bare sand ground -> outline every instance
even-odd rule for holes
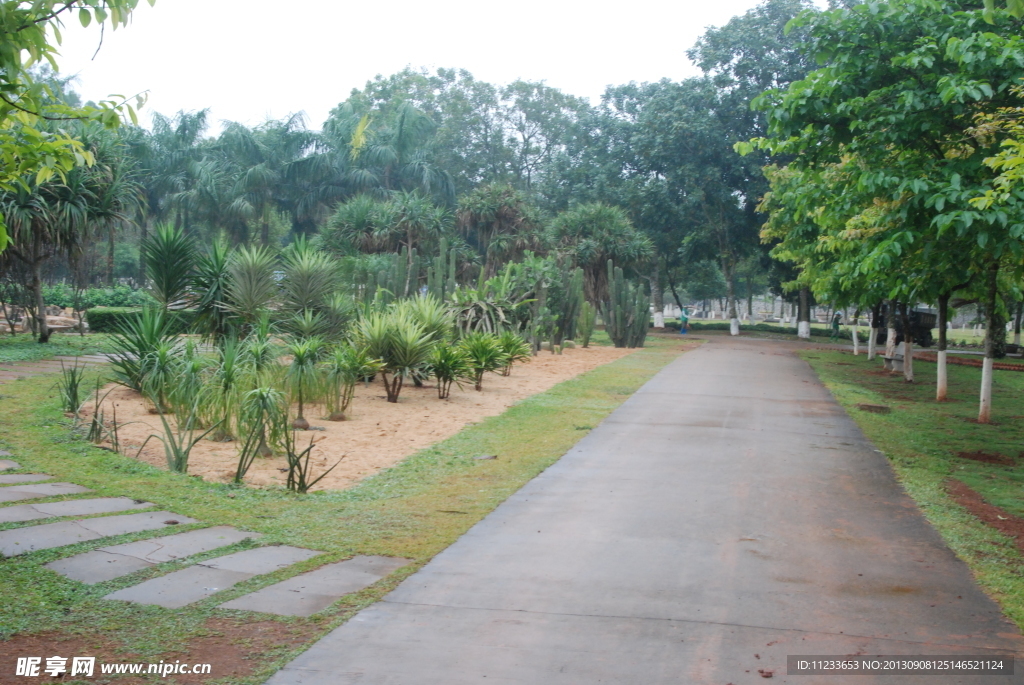
[[[323,429],[297,433],[297,444],[304,448],[311,436],[317,441],[311,460],[314,478],[340,459],[340,464],[312,489],[344,489],[426,447],[454,435],[464,427],[500,413],[525,398],[548,389],[554,385],[635,351],[608,347],[566,349],[561,356],[542,351],[528,363],[517,364],[508,378],[488,373],[480,393],[467,384],[461,389],[453,386],[449,400],[439,400],[432,381],[417,389],[411,383],[403,387],[398,404],[388,403],[380,379],[367,386],[359,384],[346,422],[325,421],[323,408],[307,408],[305,413],[313,428]],[[104,403],[105,417],[109,420],[115,405],[122,451],[133,457],[148,436],[164,432],[159,416],[151,414],[139,394],[121,386],[113,386]],[[214,482],[231,482],[237,463],[237,443],[203,440],[190,452],[189,473]],[[256,486],[284,485],[287,462],[283,456],[256,459],[246,477],[246,483]],[[152,438],[137,458],[164,469],[166,464],[162,443]],[[82,412],[87,422],[92,415],[91,405]]]

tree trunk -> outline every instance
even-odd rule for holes
[[[1014,322],[1014,331],[1013,344],[1019,347],[1021,343],[1021,336],[1022,316],[1024,316],[1024,301],[1022,301],[1017,303],[1017,304]]]
[[[682,312],[683,307],[682,303],[675,286],[673,279],[672,279],[670,271],[666,270],[667,274],[667,280],[674,299],[678,307]]]
[[[913,337],[910,325],[908,307],[907,303],[901,303],[899,311],[903,330],[903,368],[904,378],[906,382],[911,383],[914,381],[913,370]]]
[[[854,356],[859,356],[860,341],[859,340],[859,321],[860,309],[856,309],[854,316],[854,320],[852,330],[852,335]]]
[[[753,319],[753,298],[751,277],[748,275],[746,279],[747,289],[747,315],[748,323],[752,323]]]
[[[947,400],[947,336],[948,304],[950,298],[950,294],[943,294],[938,297],[938,325],[937,358],[936,400],[940,402]]]
[[[138,287],[143,288],[146,286],[146,275],[144,253],[140,248],[139,258]],[[149,220],[145,220],[139,222],[140,230],[140,247],[147,241]]]
[[[809,291],[807,287],[803,287],[799,290],[797,321],[798,337],[804,339],[810,339],[810,316]]]
[[[882,303],[880,302],[871,308],[871,316],[869,332],[867,339],[867,361],[873,360],[877,353],[877,349],[879,344],[879,320],[882,316]]]
[[[886,356],[891,358],[895,355],[896,345],[896,337],[897,337],[895,325],[896,321],[896,300],[889,300],[887,306],[885,318],[887,327],[886,350]]]
[[[264,215],[261,225],[261,244],[265,247],[269,247],[270,239],[270,231],[269,222]]]
[[[739,320],[737,316],[735,296],[735,275],[732,268],[732,265],[728,263],[728,260],[723,258],[722,263],[726,284],[727,292],[727,296],[728,317],[730,321],[730,334],[734,336],[739,335],[740,329]]]
[[[995,350],[995,333],[994,328],[997,324],[997,286],[999,263],[996,259],[989,267],[985,307],[986,320],[985,355],[983,363],[978,422],[986,424],[991,422],[992,387],[993,377],[993,362]]]
[[[49,342],[50,333],[46,318],[45,305],[42,292],[41,266],[44,260],[42,254],[42,238],[41,231],[35,229],[33,239],[31,270],[31,284],[36,311],[38,342],[45,343]]]
[[[664,295],[661,280],[661,259],[655,259],[653,271],[651,275],[651,294],[654,312],[653,311],[654,329],[665,329],[664,318]]]

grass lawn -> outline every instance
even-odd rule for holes
[[[100,600],[103,595],[184,565],[176,561],[93,586],[70,581],[42,567],[48,561],[104,546],[151,536],[145,533],[105,539],[6,559],[0,577],[0,639],[9,640],[4,652],[34,640],[49,655],[64,651],[98,656],[103,661],[205,660],[196,655],[211,654],[215,682],[259,683],[313,641],[389,591],[560,456],[667,363],[698,340],[650,339],[647,348],[560,384],[419,453],[348,490],[297,496],[280,489],[264,490],[209,483],[193,477],[166,472],[90,445],[73,432],[47,384],[32,378],[0,385],[0,446],[10,450],[27,471],[45,472],[96,490],[80,497],[131,496],[210,524],[227,524],[265,534],[260,544],[282,543],[324,551],[328,555],[241,583],[229,591],[179,610]],[[288,618],[216,609],[217,604],[316,566],[360,554],[408,557],[413,563],[382,582],[335,605],[312,618]],[[215,644],[223,648],[224,635],[233,636],[246,658],[241,675],[218,679]],[[478,461],[472,457],[497,453],[498,460]],[[261,643],[257,630],[277,636]],[[183,532],[187,526],[177,526],[163,533]],[[0,524],[1,529],[27,524]]]
[[[1008,616],[1024,629],[1024,559],[1012,539],[998,532],[959,506],[947,492],[949,478],[960,480],[981,495],[985,501],[1017,517],[1024,517],[1024,438],[1024,373],[995,370],[993,394],[993,425],[976,424],[981,370],[974,367],[948,366],[949,402],[934,402],[936,364],[920,361],[914,363],[916,383],[906,384],[901,377],[881,373],[881,361],[868,362],[864,356],[821,350],[808,350],[800,353],[858,424],[869,439],[888,457],[900,481],[959,557],[968,563],[983,588],[1000,603]],[[980,451],[1002,455],[1011,465],[984,463],[958,455]],[[858,409],[857,404],[886,405],[892,413],[878,414]]]
[[[14,336],[0,334],[0,363],[8,362],[31,361],[57,356],[70,356],[108,352],[108,335],[100,333],[89,333],[83,336],[78,334],[60,333],[52,335],[48,344],[40,344],[34,341],[31,335],[22,333]]]

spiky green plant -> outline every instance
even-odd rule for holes
[[[303,495],[325,477],[340,463],[341,459],[317,477],[311,479],[310,459],[311,453],[315,445],[314,438],[310,438],[309,446],[300,451],[296,448],[295,432],[286,432],[284,445],[288,466],[288,472],[286,484],[287,489]]]
[[[175,340],[177,336],[171,334],[171,321],[163,309],[148,307],[143,309],[139,316],[127,319],[121,322],[116,333],[111,336],[110,344],[114,351],[110,359],[115,381],[138,392],[142,392],[144,374],[141,363],[162,344]]]
[[[300,237],[284,251],[282,262],[283,276],[281,280],[281,305],[287,310],[298,312],[305,310],[318,310],[328,302],[336,291],[338,286],[338,271],[336,262],[328,255],[313,248],[304,238]]]
[[[532,351],[530,345],[522,337],[515,333],[510,331],[506,331],[499,336],[497,342],[505,358],[505,363],[501,370],[501,375],[505,376],[509,376],[514,363],[518,362],[529,361],[532,357]]]
[[[503,367],[506,363],[504,353],[498,341],[498,337],[492,334],[484,333],[472,333],[462,338],[458,345],[466,352],[473,374],[474,386],[477,391],[482,391],[483,376],[487,372],[493,372]]]
[[[649,299],[640,283],[631,283],[624,278],[623,269],[614,266],[612,260],[607,262],[609,300],[603,303],[602,316],[605,323],[605,328],[615,347],[624,348],[643,347],[649,326]]]
[[[279,345],[274,341],[268,315],[264,313],[256,322],[250,333],[240,345],[239,354],[239,362],[247,379],[246,384],[252,387],[277,384],[284,369],[279,361],[282,351]]]
[[[318,364],[324,347],[323,342],[317,338],[295,341],[286,346],[286,351],[292,358],[285,375],[285,381],[292,401],[297,403],[297,415],[292,424],[293,429],[308,430],[310,424],[304,417],[304,405],[317,403],[323,397],[324,383],[318,368]]]
[[[57,381],[57,389],[63,411],[74,415],[74,419],[77,421],[81,408],[85,401],[85,396],[82,385],[84,380],[85,368],[76,363],[69,367],[65,366],[62,360],[61,365],[61,376]]]
[[[150,284],[150,292],[164,309],[180,304],[186,295],[191,280],[196,258],[195,248],[192,239],[181,230],[169,225],[161,225],[143,241],[140,252],[145,265],[146,277]]]
[[[199,419],[196,404],[182,414],[178,414],[175,426],[172,428],[165,413],[161,413],[160,417],[164,430],[164,435],[151,434],[141,445],[137,454],[141,453],[150,439],[156,438],[163,444],[168,467],[172,472],[186,473],[191,451],[198,442],[216,429],[217,425],[212,426],[197,436],[196,432],[199,426]]]
[[[427,363],[427,373],[436,379],[436,385],[439,399],[445,399],[449,397],[452,384],[456,384],[461,388],[461,381],[474,381],[475,377],[469,358],[464,349],[458,346],[442,344],[434,347]]]
[[[358,337],[370,356],[381,361],[381,375],[385,388],[388,402],[397,403],[405,378],[424,366],[435,343],[431,336],[427,334],[422,325],[393,308],[383,312],[371,312],[360,321],[357,327]]]
[[[273,454],[272,446],[280,446],[287,429],[284,422],[287,414],[286,400],[282,392],[271,386],[261,386],[246,392],[241,399],[238,416],[239,433],[246,435],[257,434],[258,440],[255,450],[261,456],[268,457]]]
[[[324,378],[327,387],[325,397],[328,413],[328,421],[346,421],[346,413],[354,396],[355,386],[359,380],[373,376],[381,370],[381,360],[373,359],[364,348],[358,348],[346,343],[334,349],[323,364]]]
[[[142,393],[153,405],[152,411],[161,414],[175,410],[170,400],[170,396],[179,380],[182,367],[181,347],[172,341],[165,341],[158,344],[156,348],[141,360],[142,386]]]
[[[208,253],[198,256],[191,284],[193,293],[192,304],[196,311],[195,328],[205,339],[218,341],[229,335],[231,326],[229,313],[224,306],[227,296],[227,287],[231,277],[229,268],[231,256],[230,249],[223,243],[217,242],[212,244]]]
[[[201,417],[204,425],[212,425],[218,422],[219,428],[213,439],[223,440],[236,436],[237,416],[241,390],[244,386],[244,372],[239,343],[232,339],[225,339],[217,351],[217,356],[207,375],[199,393],[199,405]]]
[[[323,315],[310,309],[306,309],[296,312],[281,322],[282,328],[292,337],[298,339],[307,339],[322,336],[326,331],[328,323]]]
[[[273,255],[264,247],[242,247],[235,251],[229,260],[228,269],[230,277],[225,287],[226,300],[223,307],[241,320],[246,328],[255,326],[278,295],[278,284],[275,276],[276,262]]]
[[[173,381],[167,394],[167,399],[172,410],[176,413],[186,410],[200,402],[200,395],[205,382],[206,373],[210,365],[210,360],[201,354],[194,340],[187,340],[181,348],[177,377]],[[204,425],[201,416],[199,425]]]

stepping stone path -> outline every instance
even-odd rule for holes
[[[109,513],[153,507],[152,503],[136,501],[130,498],[101,498],[97,499],[83,499],[49,503],[16,505],[0,509],[0,523],[23,522],[40,519],[64,516],[84,516],[94,514]]]
[[[90,489],[71,483],[59,482],[57,483],[46,483],[0,487],[0,502],[6,502],[55,496],[91,492]]]
[[[230,526],[218,526],[162,537],[106,547],[49,563],[46,567],[72,579],[91,584],[107,581],[159,563],[176,560],[236,543],[248,538],[258,538],[262,534],[240,531]]]
[[[196,520],[166,511],[158,511],[38,525],[8,530],[0,532],[0,555],[8,557],[45,549],[60,547],[84,541],[136,532],[161,529],[170,525],[195,523]]]
[[[49,480],[54,477],[44,474],[0,474],[0,485],[9,484],[35,482]]]
[[[177,608],[196,602],[258,575],[270,573],[321,554],[322,552],[281,545],[250,549],[211,559],[106,595],[106,599]],[[262,536],[258,533],[240,531],[230,526],[218,526],[100,548],[45,564],[46,568],[71,579],[92,585],[148,568]],[[379,556],[362,556],[316,569],[224,603],[220,607],[291,616],[309,616],[324,609],[343,596],[364,589],[410,561]],[[0,556],[7,557],[135,532],[159,530],[173,525],[198,523],[193,519],[164,510],[32,525],[0,532]],[[121,496],[0,507],[0,523],[17,523],[64,516],[86,516],[151,508],[154,504]],[[46,474],[0,474],[0,498],[0,502],[91,492],[88,488],[71,483],[33,483],[53,477]],[[17,462],[0,458],[0,471],[21,468]],[[11,457],[10,453],[0,449],[0,456]]]
[[[282,545],[264,547],[238,552],[199,563],[193,566],[106,595],[104,599],[120,600],[161,606],[167,608],[179,608],[203,599],[255,576],[272,572],[293,564],[317,556],[320,552]]]
[[[222,604],[219,608],[244,610],[290,616],[310,616],[328,607],[344,595],[359,591],[369,586],[410,562],[405,559],[376,556],[359,556],[349,560],[327,565],[318,569],[291,578]]]

